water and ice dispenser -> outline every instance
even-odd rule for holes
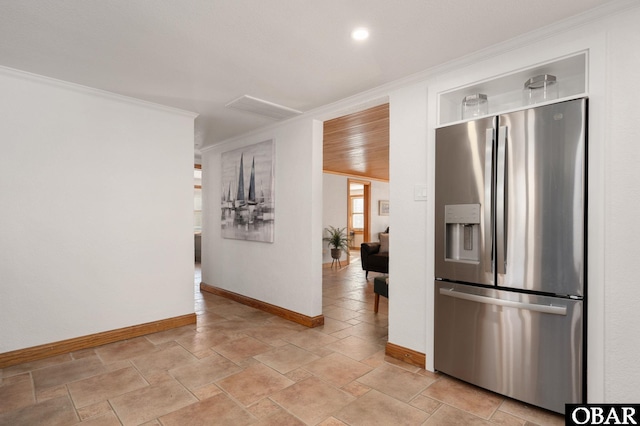
[[[458,205],[445,205],[445,260],[450,261],[470,263],[475,263],[479,262],[480,251],[479,247],[480,241],[480,204],[460,204]]]

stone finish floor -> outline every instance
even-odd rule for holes
[[[357,258],[352,258],[352,264],[339,269],[323,268],[323,308],[326,325],[310,329],[226,299],[199,291],[200,271],[196,267],[195,286],[195,309],[198,316],[197,324],[11,367],[0,370],[0,425],[241,425],[560,425],[565,423],[562,416],[522,404],[440,374],[435,374],[385,356],[384,350],[387,339],[388,300],[381,297],[379,314],[373,313],[373,272],[366,281]]]

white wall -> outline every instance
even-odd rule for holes
[[[323,231],[330,226],[341,228],[347,227],[348,211],[347,201],[348,189],[347,177],[333,174],[323,173]],[[332,263],[330,249],[325,241],[322,241],[322,263]],[[340,260],[346,260],[347,254],[342,252]],[[326,237],[326,233],[323,232],[322,237]]]
[[[332,226],[341,228],[347,227],[348,211],[347,201],[348,191],[348,181],[349,177],[342,175],[323,173],[323,229]],[[370,218],[371,241],[378,241],[378,233],[384,231],[389,225],[389,216],[382,216],[378,215],[378,200],[389,200],[389,183],[380,181],[370,181],[370,198],[371,220]],[[323,242],[323,263],[331,263],[332,259],[326,242]],[[346,254],[342,253],[341,260],[346,260]],[[359,177],[353,177],[362,181],[363,179]]]
[[[640,365],[637,360],[640,349],[640,295],[637,252],[640,230],[634,223],[635,214],[640,208],[640,130],[638,126],[640,90],[637,83],[640,69],[640,55],[637,48],[640,44],[640,32],[637,27],[640,20],[640,7],[631,12],[621,14],[608,22],[607,59],[607,77],[605,111],[602,118],[607,124],[604,143],[606,147],[603,153],[605,168],[605,218],[602,224],[605,229],[605,271],[604,282],[591,281],[590,286],[605,285],[604,302],[604,395],[607,401],[628,402],[640,400]]]
[[[389,191],[390,186],[388,182],[385,182],[372,180],[370,183],[370,230],[371,234],[370,239],[372,241],[379,241],[378,233],[385,231],[387,227],[389,227],[389,216],[383,216],[379,215],[379,200],[385,200],[389,201],[390,192]],[[392,208],[390,204],[390,209]]]
[[[157,106],[91,89],[0,67],[0,148],[0,325],[0,353],[193,313],[193,114]]]
[[[389,96],[390,104],[390,235],[389,240],[390,250],[389,281],[389,342],[424,353],[426,348],[427,328],[430,312],[425,308],[426,293],[432,286],[428,273],[428,265],[432,264],[433,257],[427,244],[428,220],[431,204],[424,201],[414,201],[414,185],[425,185],[430,174],[427,166],[427,88],[424,82],[393,91]]]
[[[267,129],[203,150],[203,192],[205,216],[203,223],[202,252],[202,280],[207,284],[259,300],[309,316],[322,314],[322,279],[321,274],[322,248],[319,242],[322,235],[322,123],[308,119],[300,119]],[[265,243],[221,238],[219,204],[215,201],[221,199],[221,153],[269,139],[275,139],[275,232],[274,243]]]

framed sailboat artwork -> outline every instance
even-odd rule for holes
[[[259,143],[222,153],[221,159],[222,179],[221,214],[221,229],[223,238],[247,240],[272,243],[274,239],[275,205],[275,179],[274,174],[275,164],[275,141],[271,139]]]

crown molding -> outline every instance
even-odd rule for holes
[[[9,77],[62,88],[72,91],[82,93],[126,103],[167,112],[195,119],[200,114],[189,111],[152,102],[103,90],[37,74],[0,65],[0,75],[5,75]]]

